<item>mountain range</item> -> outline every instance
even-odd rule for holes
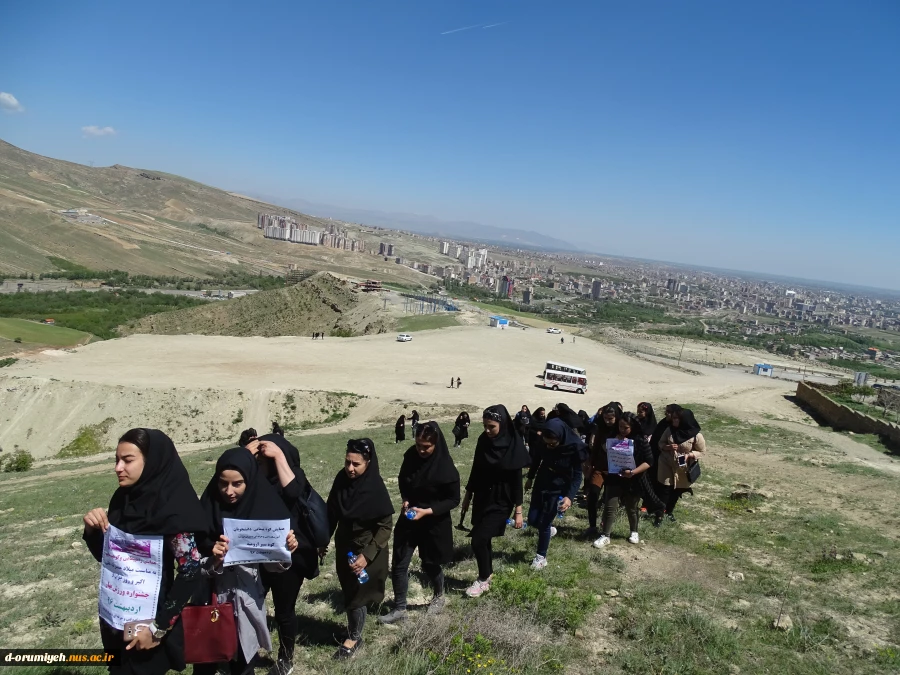
[[[337,219],[342,221],[436,236],[495,244],[517,248],[535,248],[543,250],[574,251],[579,248],[571,243],[532,231],[499,227],[468,221],[447,221],[429,215],[361,209],[316,203],[299,198],[281,198],[269,195],[249,194],[255,199],[312,215]]]

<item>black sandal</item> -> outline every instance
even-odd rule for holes
[[[337,651],[333,654],[332,659],[340,661],[352,658],[355,654],[363,645],[363,641],[361,637],[353,647],[349,648],[340,643]]]

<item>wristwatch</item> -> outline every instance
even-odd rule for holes
[[[151,622],[148,627],[153,635],[156,639],[160,640],[165,637],[168,631],[167,630],[158,628],[155,622]]]

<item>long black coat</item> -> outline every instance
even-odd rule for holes
[[[476,453],[466,488],[473,496],[471,538],[503,536],[507,520],[511,515],[514,508],[523,503],[523,469],[506,470],[490,465],[480,454]]]
[[[423,561],[436,564],[445,564],[453,561],[453,540],[451,511],[460,503],[460,481],[450,484],[427,485],[412,490],[407,494],[402,494],[403,500],[408,502],[411,508],[420,507],[433,509],[433,514],[416,521],[409,521],[403,513],[398,519],[394,531],[394,545],[395,551],[407,546],[418,547],[420,557]]]

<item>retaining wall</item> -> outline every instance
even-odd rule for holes
[[[876,434],[886,438],[892,444],[900,446],[900,426],[886,420],[875,418],[836,402],[820,391],[803,382],[798,382],[796,395],[798,399],[811,408],[831,426],[838,430],[845,430],[865,434]]]

